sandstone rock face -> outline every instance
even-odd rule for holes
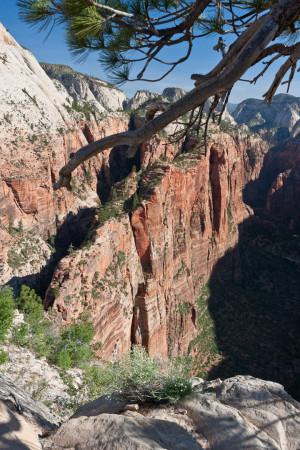
[[[7,449],[21,450],[23,449],[38,450],[42,449],[41,445],[38,439],[38,433],[40,430],[35,426],[28,423],[23,417],[23,416],[11,411],[6,404],[0,401],[0,448]]]
[[[92,403],[90,407],[93,414],[89,414],[89,405],[63,425],[48,438],[43,440],[43,449],[73,448],[84,449],[96,448],[133,449],[187,449],[235,450],[252,449],[297,450],[299,446],[300,424],[300,405],[287,394],[281,385],[245,376],[238,376],[224,381],[218,380],[206,383],[200,383],[193,394],[185,398],[175,407],[164,406],[153,408],[141,407],[140,412],[127,411],[116,414],[112,404],[110,413],[105,408],[96,415]],[[101,398],[96,401],[101,405]]]
[[[266,213],[272,217],[277,217],[290,219],[292,221],[300,219],[300,169],[289,169],[284,172],[279,174],[276,179],[272,184],[271,188],[268,193],[267,201],[265,209]]]
[[[95,417],[84,417],[73,419],[67,424],[58,430],[52,438],[52,443],[47,448],[47,442],[43,443],[45,449],[66,448],[91,449],[96,448],[122,450],[130,449],[139,450],[166,449],[183,450],[188,448],[194,450],[202,449],[188,433],[176,424],[161,420],[153,419],[147,419],[140,415],[137,417],[130,417],[106,414]]]
[[[182,354],[188,351],[191,342],[199,332],[197,325],[198,309],[206,307],[199,301],[202,286],[206,283],[217,260],[224,255],[229,247],[234,247],[238,241],[238,226],[249,214],[241,198],[243,179],[243,147],[235,145],[230,136],[222,135],[216,144],[210,145],[207,156],[200,158],[193,154],[187,154],[172,163],[158,162],[146,171],[140,185],[139,195],[143,203],[136,210],[120,219],[111,219],[96,231],[90,246],[79,250],[62,260],[58,266],[46,295],[45,306],[51,305],[62,314],[62,318],[67,321],[85,311],[90,312],[96,331],[96,339],[102,343],[102,356],[111,359],[129,349],[132,343],[145,346],[151,355]],[[234,270],[234,261],[230,260],[227,269],[230,273]],[[53,294],[59,286],[59,293],[54,300]]]
[[[53,277],[51,285],[47,292],[45,302],[47,306],[53,304],[53,308],[61,312],[63,319],[68,321],[72,318],[77,318],[84,310],[90,314],[94,324],[96,332],[95,340],[102,343],[102,354],[106,359],[111,359],[129,350],[131,345],[131,328],[134,303],[139,285],[143,280],[142,268],[136,250],[128,216],[119,222],[112,219],[108,221],[96,231],[92,246],[80,249],[61,261]],[[54,296],[56,286],[59,287],[59,295]]]
[[[52,185],[58,178],[58,171],[69,158],[70,154],[88,143],[108,134],[128,130],[128,116],[118,113],[101,115],[96,112],[87,119],[82,112],[74,111],[70,106],[68,93],[65,89],[58,90],[31,53],[18,44],[0,24],[0,48],[3,58],[0,63],[0,74],[2,82],[0,93],[0,122],[1,126],[0,147],[0,214],[1,218],[0,231],[1,238],[0,259],[0,283],[6,283],[11,279],[12,271],[19,268],[12,262],[9,254],[22,238],[25,244],[14,252],[20,254],[27,241],[34,239],[27,233],[32,232],[38,236],[48,237],[56,233],[68,214],[75,213],[82,208],[94,208],[99,201],[96,191],[98,172],[109,170],[109,150],[78,169],[74,179],[72,193],[62,191],[53,193]],[[36,257],[23,261],[24,251],[19,260],[21,273],[15,272],[14,276],[19,278],[39,272],[49,255],[49,247],[41,242]],[[16,227],[24,231],[18,236],[15,232]]]
[[[241,191],[246,178],[257,176],[260,163],[251,159],[246,150],[251,147],[260,162],[260,146],[254,146],[249,138],[236,136],[235,142],[227,135],[214,136],[206,156],[183,155],[170,163],[180,151],[180,145],[171,145],[158,135],[142,146],[135,160],[143,170],[156,162],[156,166],[149,169],[139,187],[141,207],[117,220],[113,219],[97,230],[89,248],[81,248],[64,259],[57,268],[45,299],[45,306],[53,305],[65,321],[78,318],[82,311],[90,312],[96,331],[96,340],[102,342],[102,356],[112,359],[128,350],[133,343],[146,346],[151,354],[165,355],[169,351],[179,355],[194,350],[191,343],[198,334],[197,319],[208,307],[200,299],[201,289],[209,277],[217,260],[238,242],[237,226],[249,213],[242,202]],[[54,193],[51,184],[57,180],[59,170],[69,158],[71,153],[87,143],[104,136],[128,129],[128,114],[90,114],[89,120],[81,111],[72,110],[69,93],[86,103],[92,91],[109,89],[98,80],[88,80],[70,69],[47,65],[48,73],[56,79],[54,85],[31,54],[19,46],[2,26],[0,36],[4,59],[0,67],[5,83],[0,110],[5,128],[1,143],[0,233],[2,238],[0,269],[3,283],[11,282],[14,277],[21,284],[44,267],[50,257],[50,248],[38,236],[47,237],[64,228],[65,221],[82,209],[94,211],[99,202],[97,188],[101,183],[100,195],[115,182],[126,162],[121,149],[108,150],[86,163],[74,174],[71,193],[64,190]],[[133,99],[133,108],[158,95],[140,90]],[[32,239],[39,239],[37,255],[33,255],[27,250]],[[176,98],[183,93],[171,87],[167,92],[170,98]],[[235,263],[231,257],[226,270],[235,272]],[[128,187],[128,201],[136,188],[134,184]],[[86,231],[91,223],[80,215]],[[17,88],[12,73],[18,73]],[[64,237],[73,244],[66,230]],[[197,145],[190,142],[190,151]],[[158,162],[160,157],[167,162]],[[96,100],[100,102],[100,91]]]
[[[253,206],[258,203],[261,197],[266,203],[258,206],[265,206],[267,215],[276,217],[287,218],[299,218],[298,207],[298,174],[300,167],[300,139],[297,138],[286,143],[274,147],[267,153],[263,159],[263,164],[260,164],[261,169],[257,176],[251,178],[251,183],[248,183],[244,197],[247,203]]]
[[[102,80],[76,72],[67,66],[42,63],[40,64],[50,78],[58,80],[65,88],[70,96],[80,101],[83,100],[93,105],[98,111],[110,111],[108,112],[123,110],[127,100],[124,93],[108,83]]]
[[[236,122],[232,115],[231,115],[227,109],[227,107],[226,106],[222,116],[222,120],[227,122],[231,124],[232,125],[236,125]],[[214,98],[212,97],[210,97],[206,102],[205,104],[204,111],[207,115],[209,113],[211,105],[212,105]],[[216,112],[220,113],[222,111],[223,107],[223,102],[224,101],[220,100],[216,108]]]

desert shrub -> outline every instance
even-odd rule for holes
[[[90,345],[94,335],[94,330],[93,325],[89,322],[82,322],[78,323],[74,323],[71,325],[60,331],[59,337],[52,350],[51,356],[51,360],[60,367],[65,370],[67,370],[72,367],[79,366],[90,361],[94,357],[94,353],[91,345]]]
[[[86,369],[84,377],[84,383],[89,392],[89,397],[94,398],[100,395],[107,393],[117,392],[131,402],[164,402],[173,404],[177,402],[186,395],[192,392],[192,387],[189,379],[190,367],[190,361],[182,359],[170,359],[164,360],[160,358],[154,358],[150,357],[144,348],[134,347],[131,351],[113,363],[108,363],[106,366],[94,365]]]
[[[11,331],[11,341],[17,345],[26,347],[35,352],[38,357],[48,356],[50,353],[55,342],[55,334],[52,328],[52,323],[44,317],[44,311],[41,298],[37,295],[35,291],[27,286],[23,285],[21,289],[20,295],[16,300],[16,304],[19,310],[24,313],[24,321],[26,322],[13,327]]]
[[[15,302],[19,310],[24,313],[24,319],[25,323],[12,327],[11,334],[11,341],[17,345],[24,346],[35,352],[36,356],[41,357],[46,357],[63,369],[67,370],[71,367],[80,366],[88,362],[95,356],[94,352],[95,346],[90,345],[94,335],[94,329],[91,323],[87,322],[87,317],[82,317],[81,322],[72,324],[62,328],[58,332],[55,325],[45,316],[41,298],[37,295],[35,291],[27,286],[23,285],[21,289],[20,295]],[[14,308],[14,303],[12,293],[8,291],[12,298],[12,304]],[[10,320],[6,327],[6,331],[11,324]]]
[[[192,393],[192,386],[190,381],[191,380],[179,377],[175,377],[170,379],[165,380],[161,390],[161,397],[164,401],[165,398],[169,403],[174,404],[178,402],[182,398]]]
[[[9,360],[8,354],[2,349],[0,347],[0,365],[6,363],[4,362],[8,362]]]
[[[0,340],[4,339],[12,323],[14,315],[14,311],[15,307],[14,298],[12,289],[9,287],[5,287],[0,289]]]
[[[53,294],[55,299],[59,297],[60,293],[60,289],[58,285],[55,285],[53,288]]]
[[[21,324],[13,326],[11,330],[11,342],[12,342],[17,345],[22,346],[26,346],[28,345],[29,335],[29,327],[27,323],[21,323]]]
[[[105,222],[111,218],[116,217],[117,213],[115,208],[110,204],[106,204],[98,209],[98,226],[102,226]]]
[[[131,207],[132,211],[133,211],[139,207],[141,203],[137,193],[136,191],[132,199],[132,203]]]
[[[44,310],[42,304],[42,299],[38,296],[34,290],[25,285],[23,285],[21,289],[20,296],[16,300],[17,307],[20,311],[24,312],[26,319],[31,326],[33,326],[41,321],[43,317],[43,312]]]

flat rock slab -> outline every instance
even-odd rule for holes
[[[213,450],[241,450],[245,449],[286,450],[300,450],[300,405],[284,391],[284,388],[279,384],[261,380],[248,376],[237,376],[224,381],[218,380],[206,383],[200,388],[199,392],[184,399],[180,402],[180,406],[186,409],[188,416],[192,418],[197,428],[209,442]]]
[[[77,409],[75,413],[71,417],[71,419],[84,416],[89,417],[93,416],[97,416],[104,413],[113,414],[118,414],[123,411],[128,402],[114,394],[107,394],[93,401],[83,405]]]
[[[91,449],[112,450],[146,450],[150,449],[195,450],[201,450],[202,448],[190,435],[187,431],[178,425],[168,421],[156,419],[148,419],[139,414],[139,417],[129,417],[121,415],[109,414],[102,414],[102,415],[90,417],[80,417],[72,419],[68,422],[62,425],[57,431],[53,433],[50,439],[46,439],[43,448],[55,450],[62,449],[91,450]]]
[[[281,385],[247,376],[238,376],[223,381],[218,379],[210,382],[204,382],[195,387],[194,393],[181,401],[178,405],[169,407],[165,405],[154,407],[141,406],[139,411],[121,411],[121,405],[117,403],[113,405],[114,397],[103,397],[79,409],[72,418],[42,442],[43,448],[52,450],[65,449],[85,450],[97,448],[104,450],[130,450],[165,449],[176,450],[183,449],[240,450],[300,450],[300,404],[286,393]]]

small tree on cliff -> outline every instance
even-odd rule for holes
[[[195,40],[210,34],[231,34],[237,37],[227,52],[221,39],[215,49],[221,50],[223,58],[210,73],[200,75],[194,74],[195,88],[173,104],[158,103],[150,107],[146,116],[145,124],[138,129],[109,136],[94,142],[80,149],[60,171],[60,178],[54,189],[70,188],[71,174],[82,162],[111,147],[124,145],[128,146],[127,156],[133,156],[141,143],[180,117],[190,112],[190,121],[194,121],[194,112],[201,108],[209,97],[215,96],[212,107],[216,106],[220,97],[226,100],[233,86],[250,67],[270,57],[264,68],[251,82],[255,82],[279,57],[285,57],[283,64],[275,76],[272,84],[264,96],[265,101],[271,102],[276,91],[284,77],[288,74],[288,89],[295,73],[297,63],[300,58],[300,45],[297,41],[300,15],[300,0],[17,0],[21,18],[30,24],[37,25],[40,31],[59,23],[65,27],[67,44],[74,53],[84,56],[90,51],[100,52],[100,60],[106,69],[110,70],[114,82],[123,82],[129,80],[159,81],[171,72],[176,66],[189,58]],[[161,55],[164,49],[186,43],[186,53],[174,61],[164,60]],[[167,69],[155,80],[149,80],[146,75],[149,64],[154,61],[158,62]],[[130,74],[135,62],[144,63],[142,70],[131,78]],[[287,44],[281,43],[284,37],[288,38]],[[159,116],[155,117],[156,111],[164,111]],[[199,58],[199,72],[201,69],[201,58]]]

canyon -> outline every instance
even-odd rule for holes
[[[296,390],[300,364],[297,348],[299,309],[296,301],[299,284],[295,276],[299,270],[298,238],[285,233],[297,233],[299,225],[299,150],[297,101],[293,97],[292,107],[285,104],[286,116],[276,118],[276,134],[283,126],[289,130],[289,143],[281,141],[270,150],[275,136],[259,130],[259,135],[252,132],[253,116],[240,104],[232,117],[227,113],[226,130],[212,124],[206,152],[196,139],[190,138],[184,145],[168,141],[172,126],[142,145],[134,159],[126,159],[124,147],[107,150],[82,165],[73,176],[71,192],[64,189],[54,192],[52,187],[58,178],[58,171],[79,148],[109,134],[124,131],[141,123],[146,105],[158,96],[141,90],[129,101],[120,90],[105,82],[73,71],[70,67],[37,62],[33,55],[17,43],[1,25],[0,32],[0,75],[5,87],[0,93],[0,159],[1,163],[0,176],[0,271],[1,285],[10,284],[18,294],[22,283],[33,287],[42,296],[45,307],[57,312],[62,325],[81,318],[82,313],[87,313],[95,328],[95,340],[102,345],[98,355],[107,360],[114,360],[129,350],[133,344],[146,347],[151,356],[191,355],[195,362],[195,372],[205,376],[245,374],[270,378]],[[277,325],[281,307],[285,317],[294,314],[282,328],[281,342],[276,351],[276,367],[265,368],[262,360],[272,353],[271,340]],[[266,346],[262,337],[260,357],[250,362],[260,338],[251,328],[261,326],[267,319]],[[172,102],[185,93],[180,89],[167,88],[162,93],[163,98]],[[283,274],[274,279],[271,273],[278,260],[284,264]],[[291,331],[290,354],[284,355],[289,326]],[[294,252],[286,252],[287,242]],[[277,232],[277,242],[271,240]],[[271,296],[276,307],[271,306]]]

